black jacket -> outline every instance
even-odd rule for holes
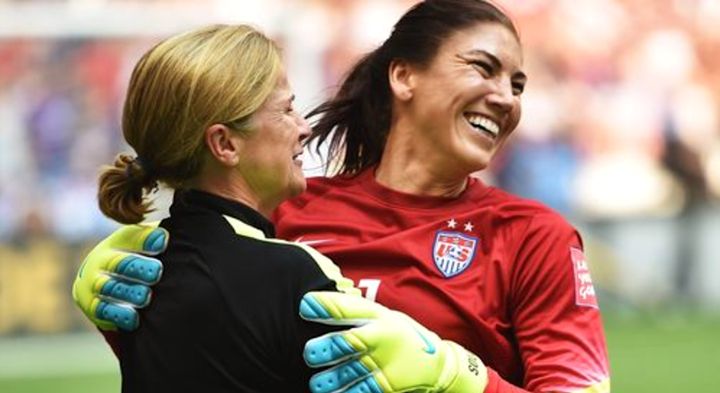
[[[343,282],[338,273],[335,281],[322,271],[320,264],[327,270],[329,260],[299,245],[274,239],[274,229],[271,223],[257,212],[245,205],[203,192],[192,190],[176,192],[169,218],[160,223],[170,234],[168,249],[159,258],[164,264],[163,278],[155,288],[153,301],[143,313],[140,327],[135,333],[120,335],[120,356],[123,392],[307,392],[311,371],[302,360],[303,344],[309,339],[329,332],[332,328],[302,320],[298,315],[300,300],[303,294],[312,290],[337,290],[337,282]]]

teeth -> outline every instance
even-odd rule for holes
[[[475,114],[471,114],[465,116],[469,123],[475,127],[479,127],[489,132],[495,136],[499,135],[499,125],[492,120],[488,118],[481,115]]]

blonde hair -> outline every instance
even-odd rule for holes
[[[161,42],[144,54],[133,70],[124,106],[122,126],[124,138],[137,154],[136,159],[127,154],[120,154],[112,165],[103,168],[99,178],[98,200],[101,212],[120,223],[139,223],[151,210],[151,203],[146,200],[147,195],[162,182],[173,188],[182,188],[183,184],[199,174],[207,152],[204,142],[204,130],[212,124],[224,124],[242,132],[248,131],[250,117],[257,111],[274,89],[281,69],[280,53],[275,43],[255,28],[245,25],[214,25],[171,37]]]

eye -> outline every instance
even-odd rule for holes
[[[482,72],[485,76],[489,76],[493,74],[494,70],[493,66],[486,62],[478,60],[474,60],[469,63],[476,69],[482,71]]]

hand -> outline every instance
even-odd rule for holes
[[[158,282],[162,273],[162,263],[158,260],[147,256],[159,254],[165,250],[169,236],[166,230],[158,227],[156,223],[151,225],[128,225],[120,228],[96,246],[86,258],[79,270],[73,285],[72,294],[76,303],[85,314],[95,325],[104,330],[117,330],[132,331],[138,327],[139,321],[136,309],[144,307],[150,302],[151,294],[150,286]]]
[[[301,300],[300,314],[303,319],[330,325],[353,325],[357,327],[311,339],[306,343],[304,354],[305,361],[311,367],[336,366],[313,375],[310,380],[310,388],[313,393],[343,392],[350,393],[364,392],[381,393],[414,391],[427,392],[480,393],[484,391],[488,378],[487,370],[479,358],[454,342],[443,340],[434,333],[401,312],[393,311],[364,298],[336,292],[309,292]]]

